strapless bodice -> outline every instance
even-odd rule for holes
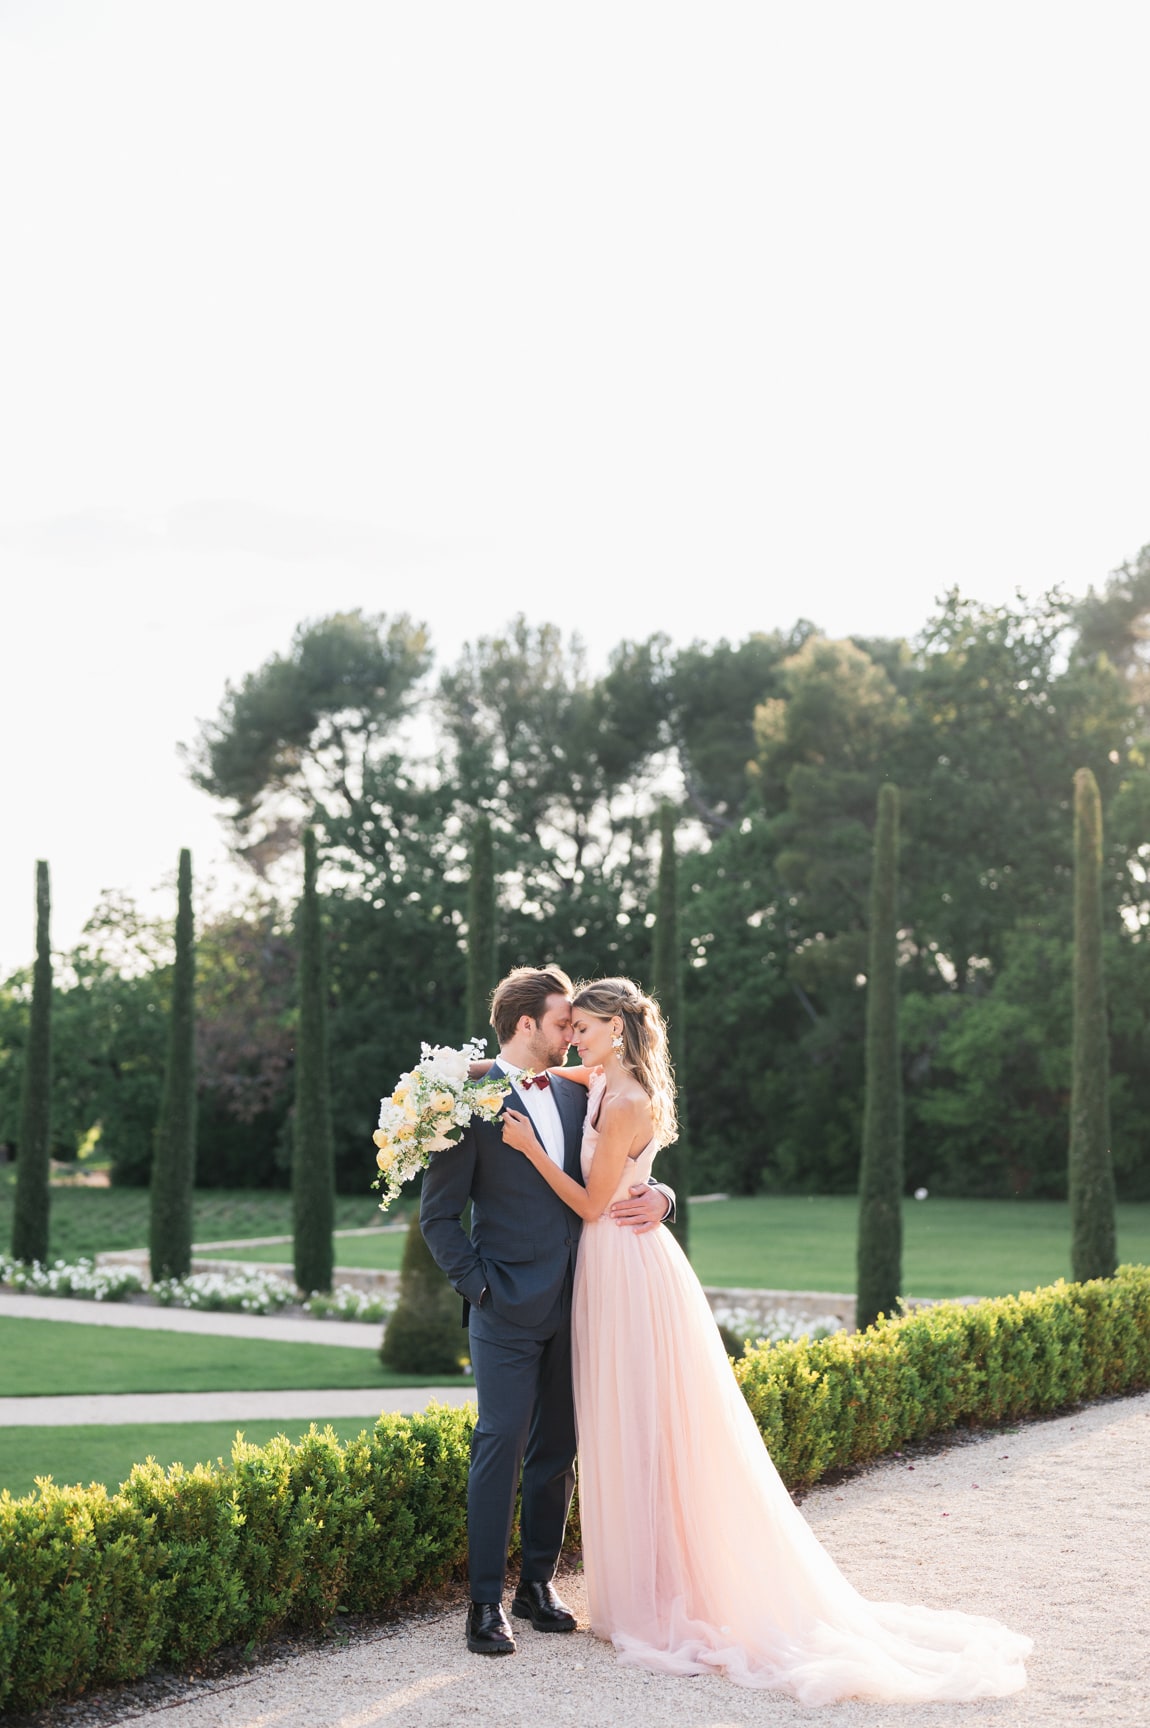
[[[606,1085],[605,1077],[601,1076],[591,1083],[581,1149],[581,1166],[584,1182],[588,1181],[599,1136],[597,1121]],[[616,1190],[608,1204],[626,1196],[632,1184],[647,1182],[651,1175],[657,1147],[653,1139],[646,1149],[636,1157],[627,1161]]]

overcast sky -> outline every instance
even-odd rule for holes
[[[185,783],[175,751],[235,679],[286,645],[299,619],[354,606],[427,618],[442,655],[518,611],[580,629],[599,660],[621,636],[736,637],[809,616],[830,632],[913,634],[948,584],[993,601],[1059,581],[1080,593],[1150,539],[1149,149],[1144,116],[1150,13],[1145,3],[839,4],[599,4],[184,0],[0,0],[0,704],[6,780],[0,871],[0,973],[30,957],[34,859],[52,861],[57,947],[74,941],[102,886],[149,892],[190,843],[201,875],[223,867],[219,829],[208,801]]]

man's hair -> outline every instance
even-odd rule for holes
[[[490,1018],[501,1046],[513,1039],[520,1017],[527,1015],[538,1023],[545,1013],[548,999],[555,994],[570,997],[573,986],[568,976],[557,966],[550,965],[544,968],[519,967],[512,970],[497,986],[492,996]]]

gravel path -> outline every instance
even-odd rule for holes
[[[435,1402],[458,1407],[476,1400],[471,1384],[445,1387],[274,1390],[151,1394],[102,1394],[0,1398],[0,1427],[126,1425],[266,1420],[307,1421],[361,1416],[372,1421],[382,1413],[412,1414]]]
[[[42,1319],[105,1326],[319,1344],[344,1347],[377,1349],[382,1333],[381,1324],[287,1315],[255,1315],[232,1312],[216,1312],[166,1307],[144,1301],[106,1302],[0,1291],[0,1317]]]
[[[199,1685],[157,1707],[125,1699],[120,1714],[101,1704],[101,1724],[145,1719],[173,1728],[553,1728],[749,1728],[817,1722],[834,1728],[1062,1728],[1087,1721],[1111,1728],[1144,1728],[1150,1718],[1150,1662],[1143,1625],[1150,1589],[1150,1393],[913,1457],[887,1461],[848,1481],[814,1490],[804,1501],[804,1514],[853,1581],[871,1597],[912,1599],[992,1613],[1036,1639],[1028,1690],[1008,1700],[970,1705],[905,1706],[844,1704],[813,1710],[776,1695],[744,1691],[716,1677],[681,1680],[618,1667],[610,1650],[583,1631],[565,1638],[522,1632],[518,1656],[497,1661],[469,1656],[462,1644],[462,1610],[408,1621],[271,1662],[248,1674]],[[572,1606],[586,1617],[579,1578],[563,1586]]]

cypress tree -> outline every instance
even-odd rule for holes
[[[903,1157],[901,1075],[898,1027],[897,923],[898,789],[889,783],[880,787],[872,875],[866,1014],[865,1089],[859,1200],[856,1325],[862,1330],[882,1313],[893,1314],[899,1299],[901,1282]]]
[[[385,1329],[379,1355],[384,1365],[398,1372],[432,1375],[458,1375],[466,1350],[466,1335],[461,1328],[460,1300],[433,1259],[422,1235],[417,1214],[412,1220],[406,1237],[401,1272],[399,1301]]]
[[[1069,1149],[1069,1189],[1072,1235],[1072,1269],[1074,1280],[1113,1276],[1117,1263],[1114,1180],[1110,1144],[1108,1031],[1102,952],[1101,866],[1102,862],[1102,822],[1098,788],[1092,771],[1083,767],[1075,774],[1075,869],[1072,1086]]]
[[[150,1198],[150,1260],[152,1280],[186,1277],[191,1270],[196,1142],[195,979],[195,942],[192,900],[191,852],[185,848],[179,854],[177,915],[167,1058],[155,1135]]]
[[[473,834],[471,868],[468,897],[468,927],[465,1037],[487,1036],[489,1031],[490,998],[496,982],[496,897],[492,837],[489,819],[482,814],[477,817]]]
[[[292,1185],[295,1277],[298,1288],[306,1293],[332,1290],[334,1209],[334,1152],[330,1110],[326,1026],[326,995],[322,921],[316,885],[317,859],[315,832],[310,827],[304,834],[304,886],[296,924],[298,959],[298,1022],[295,1059],[295,1105],[292,1132]]]
[[[20,1136],[11,1251],[15,1260],[46,1262],[49,1245],[52,962],[50,944],[50,895],[48,863],[40,860],[36,865],[36,946],[28,1039],[22,1083]]]
[[[660,809],[661,848],[657,881],[653,938],[653,989],[667,1025],[670,1054],[677,1078],[678,1139],[660,1153],[659,1174],[677,1194],[676,1218],[669,1226],[685,1253],[689,1251],[689,1217],[688,1194],[690,1167],[685,1077],[682,972],[679,929],[677,871],[675,848],[675,811],[666,801]]]

